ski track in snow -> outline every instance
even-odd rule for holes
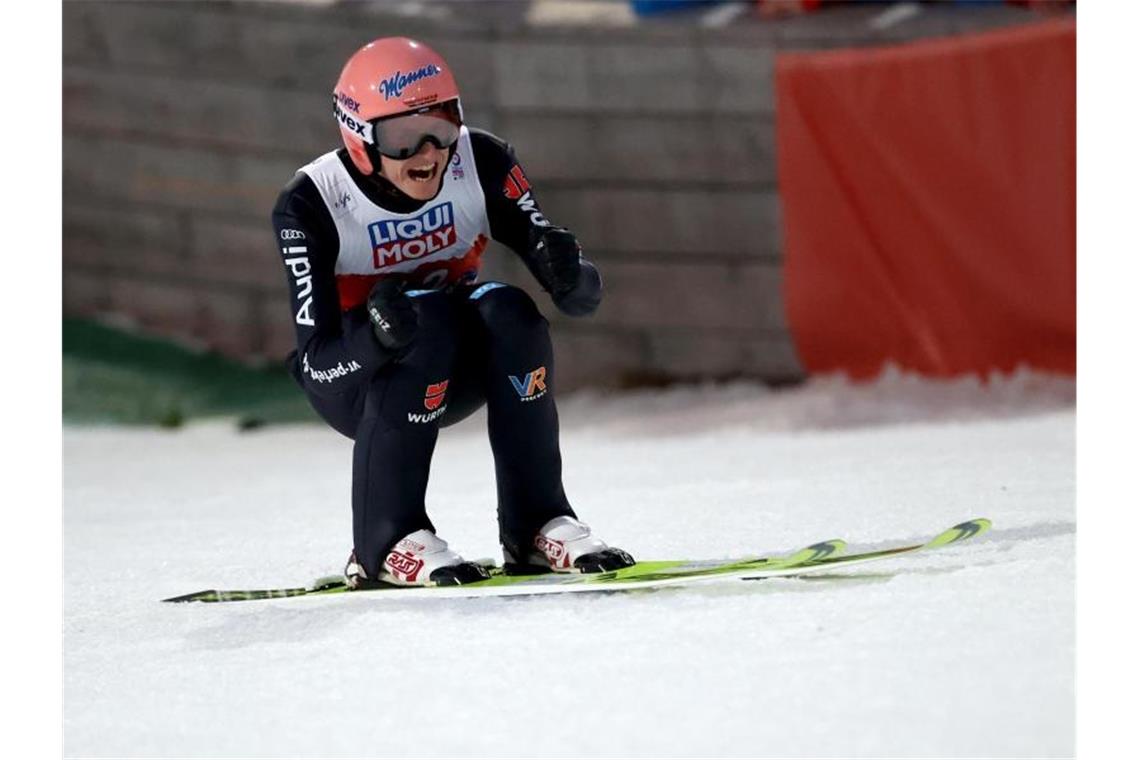
[[[808,579],[779,579],[622,594],[501,599],[405,600],[353,595],[218,605],[166,605],[158,599],[201,589],[295,586],[340,569],[350,547],[350,441],[316,425],[237,433],[229,422],[202,423],[178,432],[117,428],[65,429],[65,755],[90,757],[629,756],[1071,756],[1074,751],[1074,382],[1024,371],[990,381],[931,382],[893,371],[869,386],[826,377],[780,392],[745,383],[615,395],[579,394],[560,402],[566,487],[579,514],[605,539],[643,558],[707,558],[787,551],[824,538],[844,537],[854,550],[925,538],[967,517],[990,516],[994,531],[970,544]],[[492,463],[481,414],[441,433],[428,498],[440,534],[468,557],[497,557]]]

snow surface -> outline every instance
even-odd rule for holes
[[[178,431],[69,427],[65,432],[65,755],[98,757],[595,756],[1071,756],[1074,751],[1074,386],[1072,381],[1024,372],[990,381],[929,382],[891,371],[871,386],[828,377],[779,393],[746,383],[619,395],[579,394],[560,403],[567,490],[580,515],[603,537],[643,558],[706,558],[786,551],[816,540],[841,536],[856,550],[927,537],[965,518],[988,516],[995,529],[972,544],[809,579],[784,579],[612,595],[416,601],[356,595],[216,605],[166,605],[158,599],[201,589],[294,586],[340,569],[350,546],[349,441],[319,426],[298,426],[238,434],[230,423],[213,422]],[[441,434],[428,496],[439,534],[469,557],[497,556],[492,461],[479,415]]]

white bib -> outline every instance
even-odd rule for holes
[[[463,126],[453,158],[445,169],[439,194],[416,211],[405,214],[390,211],[372,203],[356,184],[333,150],[301,168],[316,185],[335,223],[340,243],[335,269],[342,310],[364,303],[374,283],[384,275],[399,274],[418,288],[438,288],[457,282],[472,282],[477,279],[481,258],[490,237],[484,196],[477,173],[468,130]]]

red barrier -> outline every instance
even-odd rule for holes
[[[1076,366],[1075,247],[1075,22],[1065,19],[998,31],[883,48],[780,55],[776,67],[778,167],[782,203],[788,318],[800,357],[808,372],[845,371],[857,378],[876,375],[886,360],[922,373],[941,376],[1012,369],[1019,364],[1073,374]]]

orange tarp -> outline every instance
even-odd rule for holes
[[[887,361],[933,376],[1012,369],[1020,364],[1074,374],[1076,346],[1075,268],[1075,22],[1065,19],[992,32],[880,48],[780,55],[776,67],[778,167],[783,216],[788,319],[801,359],[808,372],[843,370],[855,377],[873,376]]]

